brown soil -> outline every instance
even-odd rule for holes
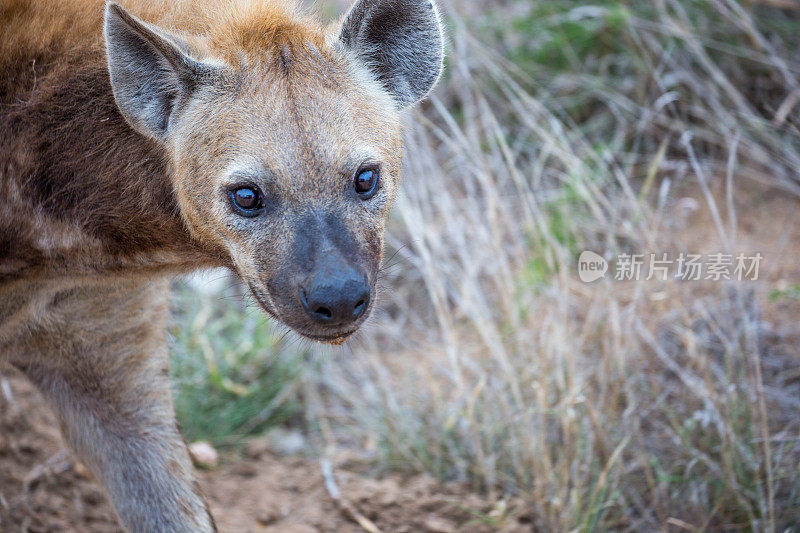
[[[251,446],[246,458],[230,460],[217,469],[201,473],[201,484],[208,497],[221,532],[312,533],[317,532],[358,533],[369,531],[357,522],[366,519],[385,532],[425,532],[432,533],[502,531],[516,532],[531,531],[519,514],[499,529],[477,521],[469,510],[490,514],[496,505],[458,485],[442,485],[425,476],[406,477],[394,476],[377,480],[344,468],[334,468],[335,481],[346,503],[335,501],[328,492],[319,462],[300,458],[279,458],[265,447]],[[38,393],[22,376],[6,367],[0,367],[0,533],[80,531],[90,533],[108,533],[121,531],[103,490],[63,447],[54,417]]]

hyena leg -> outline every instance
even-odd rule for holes
[[[49,399],[58,414],[65,439],[107,490],[123,526],[132,533],[159,532],[215,532],[214,523],[197,485],[189,456],[175,419],[168,380],[165,326],[167,287],[137,287],[83,290],[74,301],[75,292],[66,300],[52,299],[64,308],[66,320],[55,330],[48,328],[59,357],[40,357],[19,366]],[[58,323],[58,312],[50,316]]]

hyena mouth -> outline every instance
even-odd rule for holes
[[[334,346],[341,346],[344,344],[355,334],[357,330],[354,330],[346,333],[342,333],[331,336],[321,336],[304,334],[307,338]]]

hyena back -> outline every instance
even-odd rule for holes
[[[174,415],[169,392],[165,327],[170,277],[200,268],[225,267],[239,275],[263,310],[307,338],[338,344],[354,333],[370,313],[383,246],[383,227],[400,182],[402,113],[429,93],[443,69],[443,36],[438,11],[432,0],[358,0],[341,21],[326,27],[283,0],[241,0],[182,2],[129,0],[127,8],[94,0],[0,0],[0,360],[18,367],[41,389],[58,415],[65,439],[105,486],[125,529],[137,532],[214,530],[213,520],[200,493]]]

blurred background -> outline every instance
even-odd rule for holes
[[[790,531],[800,527],[800,201],[800,3],[796,0],[441,0],[449,33],[447,71],[435,95],[408,119],[404,192],[392,214],[379,308],[361,333],[341,349],[308,343],[267,319],[226,272],[212,272],[176,283],[171,327],[175,409],[188,442],[208,441],[230,465],[252,460],[262,442],[279,455],[322,464],[323,480],[332,483],[331,469],[346,469],[368,478],[426,479],[422,498],[433,503],[443,493],[461,515],[422,523],[384,511],[343,507],[354,530],[415,531]],[[758,281],[614,280],[615,259],[622,254],[763,254]],[[578,256],[589,249],[612,262],[607,277],[590,285],[579,281]],[[350,2],[318,1],[325,18],[337,16]],[[204,480],[247,479],[238,465]],[[283,518],[257,518],[264,527]]]
[[[320,348],[267,321],[232,280],[219,272],[178,285],[175,306],[173,371],[178,414],[188,440],[205,440],[224,449],[277,427],[298,432],[305,447],[323,455],[348,450],[380,472],[423,472],[443,481],[460,481],[495,500],[512,497],[532,528],[548,531],[607,530],[786,530],[800,527],[800,357],[798,346],[800,141],[800,2],[793,0],[664,0],[646,1],[501,0],[444,2],[449,36],[447,72],[434,97],[409,119],[404,193],[391,218],[380,306],[368,327],[342,349]],[[577,276],[578,255],[591,249],[607,259],[626,253],[763,253],[759,281],[604,280],[587,286]],[[503,511],[482,517],[502,529]]]

